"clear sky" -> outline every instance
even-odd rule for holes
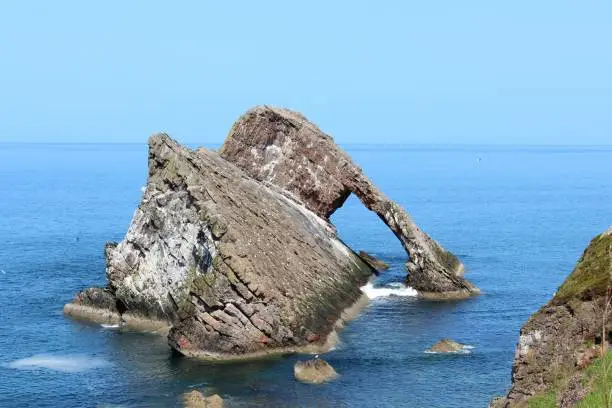
[[[222,142],[235,118],[254,104],[270,104],[299,110],[342,143],[612,144],[612,1],[490,1],[301,1],[182,1],[2,1],[0,7],[0,141],[75,141],[144,142],[154,131],[166,131],[183,142]]]

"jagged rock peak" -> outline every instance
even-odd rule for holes
[[[386,197],[340,147],[334,143],[333,139],[299,113],[285,109],[266,106],[257,106],[247,112],[235,122],[220,152],[221,156],[238,166],[255,179],[276,185],[296,195],[311,210],[326,220],[346,201],[350,194],[355,194],[368,209],[376,213],[398,238],[409,255],[407,283],[419,291],[423,296],[432,298],[463,297],[479,293],[477,288],[462,277],[463,265],[453,254],[446,250],[419,228],[403,208]]]

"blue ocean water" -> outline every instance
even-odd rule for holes
[[[464,261],[467,276],[484,294],[469,300],[438,303],[408,297],[377,297],[341,334],[341,345],[324,357],[342,374],[339,380],[323,386],[308,386],[294,381],[291,369],[298,356],[231,364],[208,364],[174,356],[160,336],[118,331],[71,320],[62,315],[62,306],[84,287],[104,284],[103,243],[123,238],[146,182],[146,145],[0,144],[0,407],[176,407],[182,393],[194,388],[223,395],[229,407],[485,407],[493,396],[504,393],[510,382],[511,364],[519,329],[529,315],[545,303],[570,271],[590,239],[612,224],[612,147],[346,146],[349,153],[388,195],[409,210],[419,225]],[[406,255],[390,231],[353,197],[332,218],[342,238],[354,248],[366,250],[391,263],[391,267],[375,284],[382,287],[403,280]],[[447,355],[425,354],[424,350],[444,336],[475,346],[469,354]]]

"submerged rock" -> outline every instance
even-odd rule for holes
[[[200,391],[194,390],[190,392],[183,395],[184,408],[223,408],[224,402],[222,398],[217,394],[212,395],[207,397],[203,395]]]
[[[460,352],[466,349],[466,345],[457,342],[448,338],[444,338],[435,344],[426,351],[436,353],[455,353]]]
[[[522,328],[516,349],[512,373],[512,385],[508,394],[500,406],[508,407],[523,406],[533,397],[548,392],[555,386],[557,406],[566,406],[585,394],[585,390],[580,388],[582,383],[574,377],[590,364],[599,354],[601,342],[610,343],[612,339],[612,321],[603,318],[606,308],[606,304],[610,302],[612,277],[612,228],[592,240],[573,271],[564,282],[550,301],[531,317]]]
[[[286,109],[259,106],[250,110],[235,123],[220,151],[221,156],[234,163],[256,179],[282,188],[296,195],[311,210],[322,218],[327,220],[342,205],[351,194],[355,194],[368,209],[376,213],[398,238],[409,255],[407,284],[417,290],[424,297],[439,299],[465,297],[480,293],[477,288],[462,277],[464,267],[461,262],[418,227],[404,209],[383,194],[341,148],[334,143],[333,139],[300,114]]]
[[[364,296],[360,289],[371,277],[374,268],[339,240],[327,217],[353,192],[388,224],[410,254],[408,282],[424,296],[465,296],[477,293],[477,289],[461,277],[462,264],[418,228],[401,207],[386,198],[327,136],[297,113],[269,108],[257,108],[238,119],[220,154],[205,149],[191,150],[180,145],[164,133],[149,138],[148,175],[147,185],[124,240],[105,245],[107,287],[86,289],[64,308],[66,314],[95,321],[167,333],[170,346],[183,355],[215,359],[231,359],[301,350],[314,351],[326,350],[335,338],[335,331]]]
[[[332,366],[324,360],[316,358],[311,360],[297,362],[294,366],[294,375],[297,380],[307,383],[318,384],[330,381],[335,379],[339,376]]]
[[[379,272],[384,271],[389,269],[389,265],[385,262],[369,254],[364,251],[360,251],[359,256],[368,264],[374,269]]]

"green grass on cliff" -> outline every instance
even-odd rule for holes
[[[558,290],[554,300],[556,302],[563,302],[575,299],[580,299],[588,295],[592,297],[605,295],[606,291],[610,284],[610,276],[612,272],[612,233],[604,233],[593,239],[588,247],[585,251],[574,270],[561,286]]]
[[[606,407],[605,398],[605,394],[608,393],[608,406],[612,406],[612,351],[609,351],[605,356],[605,358],[600,358],[594,361],[586,370],[586,381],[590,386],[591,392],[577,404],[577,408],[595,408]]]
[[[552,300],[553,304],[572,304],[580,301],[605,297],[607,290],[611,287],[612,267],[612,230],[608,231],[594,238],[580,259],[574,270],[561,286]],[[612,349],[603,357],[596,360],[580,374],[582,383],[589,393],[575,406],[579,408],[612,408],[612,395],[610,391],[612,387]],[[567,388],[570,379],[576,371],[572,369],[564,373],[559,373],[558,378],[550,389],[529,399],[527,406],[531,408],[553,408],[557,406],[557,400]],[[610,393],[608,401],[603,397]]]
[[[607,408],[604,397],[607,392],[610,397],[610,405],[612,408],[612,351],[608,351],[605,357],[596,359],[583,373],[582,382],[590,392],[575,406],[578,408]],[[557,407],[557,398],[562,389],[555,388],[544,393],[532,397],[528,402],[528,408],[553,408]]]
[[[554,408],[557,406],[556,401],[556,391],[551,391],[544,394],[538,395],[531,398],[528,403],[528,408]]]

